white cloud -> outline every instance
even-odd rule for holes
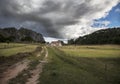
[[[108,27],[108,26],[110,23],[110,21],[94,21],[94,24],[97,25],[98,28],[104,28]]]
[[[108,0],[26,0],[1,0],[0,6],[1,4],[0,13],[0,17],[2,17],[4,16],[5,18],[1,19],[0,21],[5,21],[1,23],[8,24],[10,24],[10,22],[12,22],[11,24],[23,24],[24,26],[32,26],[32,28],[38,28],[33,30],[36,30],[38,33],[38,31],[44,35],[45,36],[59,37],[66,38],[72,38],[85,35],[97,30],[102,29],[100,28],[92,28],[91,25],[93,25],[95,21],[93,20],[106,17],[111,9],[118,4],[119,0],[112,0],[114,1]],[[98,22],[98,23],[105,27],[109,24],[111,23],[107,21]],[[10,19],[10,21],[8,21],[8,17],[12,17]],[[6,20],[6,18],[6,15],[8,16]],[[3,4],[7,4],[8,5],[3,5]],[[29,23],[26,24],[26,22],[29,22]],[[119,11],[118,8],[117,11]],[[30,25],[28,24],[30,23]]]

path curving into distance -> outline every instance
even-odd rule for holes
[[[48,52],[46,47],[43,47],[42,51],[41,53],[43,53],[44,51],[43,50],[45,50],[45,56],[44,56],[43,60],[40,60],[40,63],[37,65],[36,70],[35,68],[32,72],[31,70],[32,76],[32,77],[27,80],[29,81],[25,84],[37,84],[39,82],[40,84],[40,81],[37,80],[40,78],[40,75],[42,72],[44,64],[47,63]],[[38,56],[40,56],[39,54]]]

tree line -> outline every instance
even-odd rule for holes
[[[84,45],[88,45],[92,44],[90,45],[95,44],[120,44],[120,27],[118,28],[111,28],[99,30],[88,35],[86,35],[82,37],[80,37],[76,39],[72,39],[68,40],[68,44],[73,44]]]

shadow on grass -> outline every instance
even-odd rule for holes
[[[120,58],[94,58],[84,57],[70,56],[66,54],[62,51],[56,48],[48,48],[49,54],[49,60],[50,60],[48,64],[44,66],[43,73],[40,75],[43,76],[39,79],[41,82],[41,84],[48,84],[46,83],[53,84],[120,84]]]

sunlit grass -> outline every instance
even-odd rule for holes
[[[33,45],[27,44],[29,45],[25,44],[10,44],[7,46],[14,46],[10,48],[6,48],[0,49],[0,56],[10,56],[18,53],[31,52],[35,50],[38,45]],[[4,45],[2,44],[0,44],[0,45]]]
[[[67,54],[73,56],[88,57],[120,57],[120,46],[114,45],[103,45],[99,46],[66,46],[59,48],[62,50]]]
[[[102,50],[103,48],[99,46],[101,48],[99,51],[102,55],[99,55],[100,53],[95,53],[96,51],[97,50],[89,49],[88,49],[84,46],[76,46],[78,47],[72,46],[64,46],[66,47],[61,47],[60,50],[56,48],[53,47],[49,48],[48,49],[49,56],[48,57],[48,61],[49,61],[45,66],[42,73],[40,79],[39,78],[40,82],[39,84],[48,84],[46,83],[53,84],[119,84],[120,80],[119,82],[120,75],[119,77],[120,71],[120,58],[117,58],[111,55],[112,57],[113,58],[106,57],[106,58],[102,56],[105,55],[105,52],[102,52],[105,50]],[[80,51],[81,53],[82,51],[82,56],[78,55]],[[109,48],[107,48],[107,50],[112,50]],[[66,51],[65,52],[61,51],[62,50]],[[93,50],[95,54],[92,53]],[[119,50],[118,48],[115,50]],[[93,56],[89,55],[92,54]],[[114,50],[113,52],[115,53]],[[111,48],[113,48],[112,46]],[[80,49],[81,48],[83,49]]]
[[[17,47],[21,47],[26,45],[28,44],[16,43],[0,43],[0,49],[10,48]]]

